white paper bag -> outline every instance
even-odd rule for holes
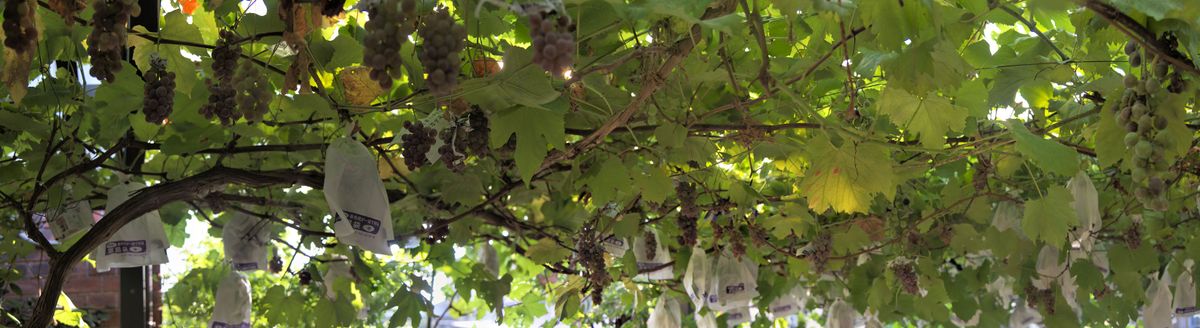
[[[394,237],[392,220],[386,192],[378,171],[378,165],[371,153],[363,144],[348,138],[334,140],[327,149],[325,169],[324,193],[334,219],[334,231],[338,240],[380,254],[391,254],[389,243]]]
[[[996,207],[993,218],[992,225],[999,231],[1004,231],[1019,226],[1018,220],[1022,214],[1017,205],[1011,202],[1000,202]]]
[[[826,322],[825,328],[853,328],[856,323],[856,314],[852,307],[844,302],[840,298],[830,305]]]
[[[723,251],[715,267],[717,288],[712,292],[718,294],[718,304],[714,308],[710,302],[710,307],[719,310],[726,310],[748,306],[753,299],[758,296],[756,276],[749,269],[758,267],[747,265],[744,260],[737,259],[728,251]]]
[[[64,204],[60,208],[52,209],[47,216],[47,220],[55,239],[61,242],[68,240],[89,229],[94,223],[91,207],[89,201],[85,199],[77,202],[68,202]]]
[[[729,310],[725,312],[727,326],[731,327],[752,321],[752,314],[749,307],[744,306]]]
[[[682,324],[680,305],[676,300],[664,294],[659,297],[655,307],[648,318],[647,325],[648,328],[673,328],[680,327]]]
[[[1196,311],[1196,287],[1190,271],[1181,271],[1175,285],[1174,301],[1173,303],[1176,314],[1184,314]],[[1191,265],[1185,266],[1190,270]],[[1189,265],[1192,260],[1188,259]]]
[[[1077,175],[1070,180],[1067,185],[1074,199],[1072,203],[1079,221],[1080,225],[1073,230],[1071,234],[1072,241],[1077,242],[1084,252],[1090,252],[1094,243],[1093,233],[1099,232],[1101,225],[1101,221],[1097,190],[1090,178],[1081,170]]]
[[[268,243],[270,239],[271,223],[270,221],[234,210],[227,212],[231,217],[223,228],[222,233],[223,248],[227,259],[235,270],[240,271],[267,270],[267,257]]]
[[[778,297],[769,304],[768,309],[771,318],[776,319],[783,318],[798,313],[802,305],[797,290],[802,290],[798,285],[789,292]]]
[[[221,281],[215,293],[212,319],[209,328],[251,328],[251,309],[252,301],[251,290],[248,280],[240,272],[230,271]]]
[[[137,267],[167,263],[167,250],[168,244],[163,224],[157,211],[151,211],[127,224],[94,251],[97,272],[105,272],[113,268]],[[110,213],[121,204],[128,200],[134,192],[140,189],[120,176],[121,182],[111,188],[107,195],[106,213]]]
[[[1170,277],[1165,276],[1154,280],[1148,288],[1146,293],[1148,301],[1143,311],[1144,325],[1147,328],[1166,328],[1171,326],[1172,322],[1173,307],[1172,303],[1173,299],[1169,285]]]
[[[697,328],[718,328],[717,322],[715,317],[712,311],[708,311],[703,314],[701,314],[698,309],[694,314],[694,319],[697,325]]]
[[[1027,304],[1023,301],[1018,301],[1015,309],[1010,317],[1009,323],[1009,327],[1027,327],[1034,324],[1040,324],[1042,319],[1040,314],[1036,310],[1029,308]]]
[[[615,257],[623,257],[626,251],[628,251],[629,247],[627,240],[623,238],[618,238],[614,236],[610,236],[602,241],[602,246],[604,250],[611,254]]]
[[[489,273],[491,277],[498,278],[500,268],[498,254],[495,248],[490,244],[485,242],[477,248],[479,263],[483,264],[485,270]]]
[[[1056,249],[1048,245],[1043,247],[1039,253],[1037,263],[1037,276],[1032,279],[1032,283],[1036,288],[1044,290],[1052,287],[1051,284],[1064,270],[1064,264],[1059,261],[1059,255]]]
[[[703,248],[694,245],[683,280],[683,283],[685,291],[691,299],[698,310],[706,305],[706,296],[709,290],[710,285],[709,280],[711,268],[711,261]]]
[[[325,290],[325,295],[328,299],[335,300],[339,297],[334,286],[341,280],[355,281],[355,277],[351,271],[351,266],[349,261],[339,257],[335,257],[334,261],[328,262],[327,270],[322,275],[322,280]]]
[[[665,280],[674,278],[673,266],[670,265],[671,257],[667,248],[664,242],[657,231],[654,231],[636,238],[632,249],[635,253],[638,268],[640,273],[639,276],[651,280]],[[649,241],[646,235],[652,236],[655,240]],[[653,242],[654,246],[653,251],[650,250],[650,242]],[[650,258],[648,255],[654,255]]]

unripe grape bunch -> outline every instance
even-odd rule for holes
[[[531,37],[533,45],[533,62],[552,74],[559,75],[563,74],[573,66],[574,57],[577,47],[574,34],[575,26],[568,16],[559,14],[552,10],[548,11],[539,6],[527,6],[525,14],[529,22]]]
[[[135,0],[96,0],[93,4],[94,12],[92,18],[93,29],[86,42],[91,65],[90,73],[98,79],[105,82],[113,82],[116,78],[115,74],[122,69],[122,54],[125,50],[127,39],[126,27],[129,22],[131,16],[136,16],[140,14],[140,7]]]
[[[264,115],[268,112],[273,89],[257,65],[248,60],[242,61],[238,69],[238,73],[232,81],[237,93],[235,101],[242,114],[247,121],[254,122],[260,121]]]
[[[370,78],[376,81],[385,89],[391,89],[394,80],[400,78],[403,71],[401,53],[400,49],[403,44],[414,31],[416,0],[391,1],[387,0],[378,0],[369,7],[369,20],[365,25],[364,47],[363,52],[364,57],[363,64],[370,68]]]
[[[426,18],[417,32],[423,41],[418,50],[418,57],[424,68],[426,75],[426,84],[429,90],[436,95],[449,95],[457,85],[461,62],[459,53],[466,45],[466,31],[464,26],[456,23],[446,8],[439,8],[431,15]]]
[[[147,122],[157,124],[163,123],[171,113],[173,109],[173,104],[175,84],[175,73],[166,70],[166,59],[156,57],[151,60],[151,65],[149,69],[142,77],[145,81],[144,90],[143,112]]]
[[[1169,122],[1164,112],[1160,110],[1155,96],[1163,91],[1163,79],[1167,77],[1169,66],[1166,61],[1159,58],[1148,58],[1147,63],[1150,67],[1143,67],[1140,79],[1131,72],[1124,77],[1126,89],[1122,97],[1116,116],[1117,122],[1127,130],[1124,139],[1125,146],[1131,151],[1132,164],[1131,177],[1135,183],[1134,195],[1148,209],[1161,211],[1167,209],[1168,203],[1166,198],[1167,178],[1166,174],[1170,164],[1166,160],[1164,151],[1173,142],[1165,131]],[[1131,42],[1124,47],[1132,65],[1146,59],[1137,45]]]

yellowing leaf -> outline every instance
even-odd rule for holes
[[[1061,186],[1054,186],[1047,189],[1044,197],[1039,199],[1030,201],[1026,203],[1021,225],[1023,232],[1032,240],[1041,240],[1056,247],[1060,247],[1065,243],[1068,231],[1071,227],[1078,226],[1079,221],[1072,204],[1074,200],[1068,190]]]
[[[882,92],[878,104],[880,112],[888,116],[894,124],[918,134],[922,145],[927,148],[942,148],[947,131],[962,131],[967,117],[967,111],[950,103],[947,99],[932,93],[922,98],[911,94],[903,89],[889,87]]]
[[[876,144],[855,144],[849,141],[836,148],[826,136],[818,136],[809,141],[808,157],[812,165],[799,186],[800,191],[807,199],[811,209],[819,213],[832,209],[839,212],[866,212],[874,195],[881,194],[890,199],[894,196],[896,183],[890,153],[886,147]]]
[[[9,48],[3,49],[4,55],[3,70],[0,74],[0,80],[8,90],[10,96],[15,103],[19,104],[26,94],[29,81],[29,71],[34,51],[17,52]]]

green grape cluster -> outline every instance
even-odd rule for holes
[[[1125,146],[1132,151],[1132,167],[1131,176],[1136,186],[1134,194],[1146,208],[1160,211],[1166,210],[1168,205],[1165,192],[1168,186],[1165,175],[1170,165],[1165,158],[1164,150],[1173,142],[1168,134],[1163,132],[1168,124],[1168,120],[1154,103],[1155,95],[1163,91],[1163,80],[1166,76],[1168,64],[1162,60],[1150,58],[1151,69],[1144,69],[1141,80],[1131,73],[1126,75],[1124,83],[1126,88],[1120,103],[1120,108],[1116,115],[1118,123],[1126,128],[1127,133],[1124,137]],[[1134,59],[1142,60],[1142,56],[1137,45],[1131,42],[1125,48],[1132,65]]]
[[[264,115],[268,112],[273,89],[257,65],[248,60],[243,60],[239,66],[237,75],[231,80],[232,84],[237,92],[235,100],[242,115],[247,121],[254,122],[260,121]]]
[[[175,73],[166,70],[167,61],[162,58],[155,57],[151,61],[150,69],[142,76],[145,81],[144,88],[143,112],[147,122],[155,124],[161,124],[166,120],[173,110],[173,106],[175,83]]]
[[[122,57],[127,43],[127,26],[131,16],[139,15],[141,9],[136,0],[96,0],[93,4],[94,12],[92,18],[92,31],[86,41],[88,54],[92,66],[90,70],[91,75],[104,82],[115,82],[116,74],[122,69],[123,61]]]
[[[3,23],[2,25],[5,36],[5,46],[18,52],[24,52],[33,48],[36,44],[38,33],[36,26],[33,20],[35,16],[33,15],[32,10],[31,1],[27,0],[9,0],[4,3],[3,14]]]
[[[208,119],[216,118],[224,125],[231,125],[241,117],[236,100],[238,92],[235,88],[233,82],[241,52],[236,44],[237,35],[230,30],[222,30],[216,46],[213,50],[211,56],[213,60],[212,66],[213,76],[205,80],[210,92],[209,101],[200,108],[201,114]]]
[[[365,25],[365,30],[363,54],[363,64],[370,68],[370,78],[376,81],[386,90],[393,86],[393,80],[401,78],[403,70],[400,48],[408,39],[415,29],[414,25],[416,4],[416,0],[401,0],[397,1],[379,0],[369,7],[369,20]]]
[[[426,18],[417,32],[423,41],[418,50],[418,57],[424,68],[426,75],[426,84],[429,90],[438,95],[449,95],[457,85],[457,80],[461,66],[459,52],[464,49],[466,42],[466,30],[464,26],[456,23],[446,8],[439,8],[431,15]]]

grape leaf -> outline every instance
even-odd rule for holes
[[[810,208],[819,213],[831,209],[840,212],[866,212],[874,195],[882,195],[890,199],[894,196],[896,183],[890,156],[887,148],[877,144],[844,142],[841,147],[835,147],[825,135],[819,135],[809,140],[808,159],[812,165],[799,185],[799,192],[807,198]]]
[[[887,87],[882,93],[878,102],[879,112],[886,114],[894,124],[908,130],[916,132],[919,136],[922,145],[927,148],[942,148],[945,141],[945,136],[948,131],[961,131],[964,127],[968,112],[962,108],[952,105],[947,99],[932,93],[922,97],[917,97],[900,88]]]
[[[536,242],[528,247],[526,256],[537,263],[552,263],[561,261],[571,254],[570,250],[564,248],[551,238],[547,237],[536,241]]]
[[[1065,176],[1070,176],[1078,170],[1078,155],[1073,149],[1051,140],[1047,140],[1031,133],[1020,121],[1011,120],[1006,122],[1016,141],[1016,148],[1024,155],[1032,159],[1043,170]]]
[[[1071,206],[1073,199],[1070,193],[1064,186],[1053,186],[1046,189],[1044,197],[1026,202],[1024,213],[1021,223],[1022,229],[1026,236],[1033,240],[1041,240],[1056,247],[1061,247],[1066,241],[1067,234],[1069,229],[1079,225],[1079,220],[1074,210]]]
[[[528,183],[541,165],[551,147],[558,149],[564,148],[564,121],[561,113],[528,107],[520,106],[497,112],[491,118],[491,129],[490,140],[492,148],[499,148],[508,142],[509,138],[515,134],[516,142],[515,158],[517,167],[523,180]]]

